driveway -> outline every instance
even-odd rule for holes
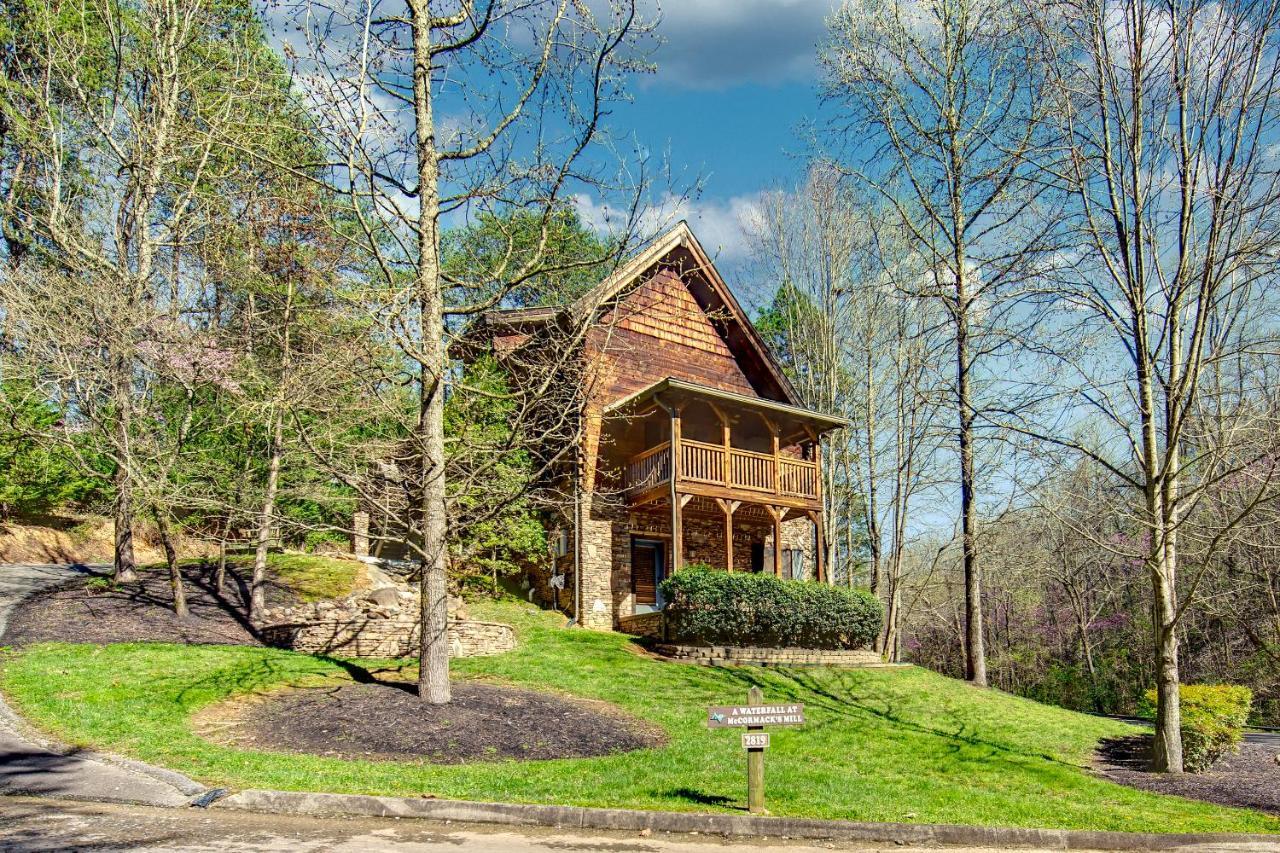
[[[111,760],[99,755],[79,750],[62,750],[48,743],[22,723],[0,696],[0,794],[33,794],[82,800],[114,801],[167,806],[186,805],[200,787],[177,776],[171,780],[165,777],[166,771],[145,772],[130,762]],[[41,589],[89,573],[88,566],[0,564],[0,644],[12,610],[27,596]]]

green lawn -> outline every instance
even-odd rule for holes
[[[5,661],[0,686],[27,717],[66,741],[124,753],[182,771],[207,783],[238,788],[250,787],[696,811],[739,810],[745,805],[744,757],[736,730],[706,730],[705,706],[740,701],[752,683],[761,684],[769,701],[803,701],[810,721],[804,728],[775,730],[766,763],[768,806],[774,814],[865,820],[1156,831],[1280,831],[1280,820],[1265,815],[1144,793],[1095,779],[1084,769],[1097,738],[1130,731],[1129,727],[967,685],[921,670],[805,670],[715,669],[657,662],[634,652],[623,636],[559,629],[556,617],[513,604],[473,604],[473,616],[512,622],[520,632],[521,646],[509,655],[455,662],[458,677],[491,679],[604,700],[659,724],[671,738],[665,747],[604,758],[439,767],[417,762],[371,762],[238,750],[212,744],[191,733],[190,714],[229,696],[299,681],[348,677],[337,663],[276,650],[240,647],[43,644]]]
[[[302,600],[307,602],[344,597],[353,591],[360,563],[349,559],[341,559],[320,555],[284,552],[268,554],[268,570],[283,584],[295,592]],[[251,569],[251,560],[246,566]]]
[[[268,574],[275,582],[294,593],[303,601],[308,602],[345,597],[354,590],[360,566],[355,560],[295,552],[270,552],[267,558]],[[236,569],[242,577],[248,578],[252,572],[254,556],[251,551],[228,554],[228,565]],[[180,563],[184,568],[207,567],[213,564],[211,557],[183,558]],[[167,572],[166,563],[159,562],[142,566],[143,571]]]

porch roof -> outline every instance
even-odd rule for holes
[[[672,377],[667,377],[604,407],[604,414],[620,414],[643,406],[664,394],[701,398],[784,417],[789,420],[811,426],[818,433],[849,426],[848,418],[825,414],[805,408],[758,397],[750,396]]]

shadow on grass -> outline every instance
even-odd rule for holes
[[[394,688],[415,695],[419,694],[417,684],[399,679],[391,679],[379,678],[378,674],[388,672],[399,672],[403,670],[399,667],[389,667],[373,670],[351,660],[323,654],[316,654],[311,656],[316,659],[333,665],[345,671],[352,681],[359,684],[371,684]]]
[[[860,715],[878,718],[905,730],[940,739],[956,754],[966,747],[986,750],[990,757],[1000,756],[1024,765],[1027,760],[1036,759],[1058,766],[1079,769],[1080,765],[1043,751],[1029,751],[1022,747],[1000,742],[978,732],[984,721],[968,718],[954,708],[935,707],[934,712],[940,719],[949,719],[956,724],[952,728],[926,724],[908,717],[896,707],[891,696],[884,694],[872,695],[856,670],[829,674],[821,679],[816,672],[779,669],[750,670],[736,667],[720,670],[747,688],[757,685],[775,691],[770,700],[804,701],[811,707],[816,705],[836,717],[852,719]]]
[[[705,792],[685,787],[679,787],[662,792],[658,795],[666,798],[679,799],[705,806],[728,808],[732,807],[742,810],[741,806],[737,806],[732,798],[721,795],[710,794]]]

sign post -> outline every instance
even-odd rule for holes
[[[757,746],[747,746],[748,796],[748,808],[751,813],[764,813],[764,744]],[[759,706],[763,704],[763,694],[760,686],[751,686],[748,695],[748,706]],[[751,732],[763,733],[763,726],[748,726],[747,733],[744,737],[744,744],[751,742]]]
[[[748,803],[749,811],[753,813],[764,813],[764,750],[770,746],[770,735],[763,730],[766,725],[800,725],[804,723],[804,706],[799,704],[781,705],[764,705],[762,691],[757,685],[749,689],[747,704],[743,706],[713,706],[708,709],[708,728],[745,727],[746,731],[742,735],[742,745],[747,753]]]

